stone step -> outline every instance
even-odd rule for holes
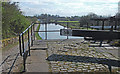
[[[49,72],[49,67],[48,63],[46,59],[47,55],[45,50],[35,50],[37,51],[31,50],[31,56],[27,58],[26,65],[27,72]]]
[[[34,46],[29,48],[32,50],[47,50],[48,48],[49,47],[44,47]]]

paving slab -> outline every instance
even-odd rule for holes
[[[46,50],[42,50],[38,49],[39,50],[31,50],[31,57],[30,55],[27,59],[26,68],[27,66],[27,72],[49,72],[49,65],[46,59],[47,57]]]
[[[106,46],[104,47],[89,47],[89,42],[83,42],[83,40],[73,39],[74,40],[70,39],[71,40],[44,40],[34,41],[34,44],[32,48],[31,46],[31,57],[30,55],[27,59],[27,65],[26,63],[27,68],[27,72],[77,72],[109,72],[108,66],[112,64],[112,67],[120,68],[118,67],[120,66],[116,66],[117,61],[119,61],[116,56],[115,54],[117,53],[118,49],[115,47],[110,47],[106,48]],[[117,72],[117,69],[113,68],[112,68],[112,72],[113,71]],[[112,53],[114,54],[111,54]]]
[[[87,41],[83,42],[83,40],[79,40],[81,39],[77,40],[69,40],[61,41],[61,44],[59,41],[53,42],[48,42],[48,47],[49,47],[47,52],[48,54],[48,59],[47,59],[49,62],[51,67],[51,71],[53,72],[57,72],[57,71],[60,67],[60,71],[59,72],[67,71],[68,72],[77,72],[75,71],[82,72],[110,72],[109,67],[108,69],[108,65],[112,65],[112,67],[116,66],[118,60],[115,54],[117,53],[118,49],[115,47],[110,47],[109,44],[103,44],[103,46],[101,47],[97,46],[100,44],[93,44],[92,48],[88,45],[92,45],[88,42]],[[117,72],[117,69],[112,68],[112,72]],[[116,63],[112,62],[115,61]],[[57,62],[56,63],[56,64],[53,63]],[[119,66],[116,67],[119,68]],[[68,51],[65,51],[66,50]],[[53,70],[54,69],[56,70]]]

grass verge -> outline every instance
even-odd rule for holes
[[[16,43],[12,44],[8,44],[8,45],[0,49],[2,49],[2,51],[10,50],[9,49],[14,47],[19,44],[18,43],[17,41]]]
[[[35,34],[37,40],[42,40],[42,39],[39,35],[37,31]],[[39,31],[40,27],[40,24],[39,24],[36,30]]]
[[[97,29],[88,28],[88,29],[84,27],[79,27],[79,23],[75,22],[77,23],[72,23],[71,25],[71,22],[68,26],[69,28],[76,29],[89,30],[95,30]],[[67,27],[67,24],[61,23],[59,24],[62,26]]]
[[[79,23],[79,21],[58,21],[59,23],[61,22],[65,22],[68,23],[66,22],[73,23]]]

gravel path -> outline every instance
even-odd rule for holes
[[[2,51],[2,61],[0,65],[2,66],[2,70],[0,72],[8,72],[9,71],[12,64],[15,58],[19,52],[19,45],[18,44],[14,46],[15,47],[10,48],[7,50]],[[15,72],[19,72],[19,68],[22,64],[22,57],[19,55],[14,67],[13,67],[12,71]],[[35,26],[35,31],[37,29],[38,25],[37,23]],[[26,42],[25,45],[27,44]]]
[[[2,72],[8,72],[9,71],[12,64],[15,58],[19,52],[19,48],[18,45],[15,46],[9,49],[2,52]],[[15,71],[18,69],[21,62],[18,63],[18,60],[22,58],[19,56],[13,69]]]

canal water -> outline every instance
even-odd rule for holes
[[[60,32],[47,32],[47,39],[67,39],[67,37],[68,36],[62,36],[61,37]],[[57,25],[55,24],[47,24],[47,30],[57,30],[64,29],[66,28],[58,24]],[[44,32],[40,32],[38,33],[39,35],[42,39],[46,39],[46,33]],[[45,31],[45,24],[41,24],[40,27],[39,31]],[[69,36],[68,38],[71,39],[82,39],[84,37],[79,37]]]

